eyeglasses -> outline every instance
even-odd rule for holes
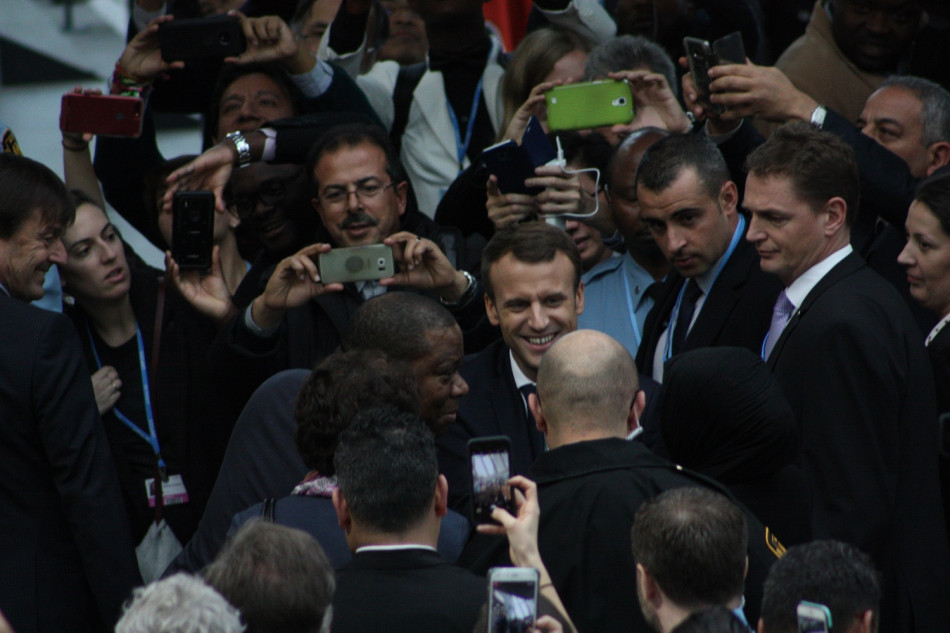
[[[258,203],[268,206],[278,205],[283,202],[287,193],[288,186],[297,179],[297,175],[287,178],[274,178],[262,182],[257,191],[250,193],[234,193],[233,199],[239,217],[243,218],[253,214]]]
[[[319,196],[322,204],[325,206],[339,206],[345,204],[351,194],[355,194],[360,201],[363,202],[377,197],[386,189],[399,184],[393,181],[385,185],[374,179],[360,181],[354,184],[352,189],[340,186],[335,186],[327,187]]]

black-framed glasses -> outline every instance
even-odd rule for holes
[[[345,203],[351,194],[355,194],[359,200],[363,202],[377,197],[385,190],[398,184],[394,180],[385,185],[375,179],[367,179],[355,183],[352,188],[340,186],[332,186],[328,187],[318,195],[321,201],[324,206],[339,206]]]
[[[256,192],[248,193],[234,193],[233,199],[239,217],[245,217],[253,214],[258,203],[268,206],[274,206],[283,202],[291,183],[298,179],[298,175],[285,178],[274,178],[263,181]]]

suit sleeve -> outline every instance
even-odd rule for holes
[[[33,405],[43,443],[70,528],[81,554],[87,578],[104,620],[113,623],[118,617],[122,603],[130,594],[133,587],[141,584],[128,519],[125,513],[116,473],[95,401],[89,374],[85,367],[81,349],[73,327],[65,317],[57,315],[49,324],[41,338],[35,367]]]

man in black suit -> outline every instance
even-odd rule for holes
[[[61,181],[47,168],[27,158],[2,153],[0,157],[0,422],[0,577],[0,608],[18,633],[110,630],[133,586],[141,583],[118,481],[75,330],[64,316],[29,306],[26,302],[42,297],[44,276],[52,264],[66,260],[61,235],[73,218],[73,206]]]
[[[373,408],[357,416],[341,437],[334,458],[338,487],[333,493],[333,502],[354,558],[337,572],[337,588],[333,603],[333,632],[338,633],[361,633],[367,631],[419,632],[428,631],[471,633],[487,593],[484,579],[445,562],[435,551],[442,516],[446,513],[448,484],[438,471],[434,439],[418,416],[389,408]]]
[[[760,270],[754,249],[742,240],[747,221],[737,210],[738,196],[736,186],[719,151],[704,134],[674,135],[658,141],[646,151],[638,169],[637,192],[642,219],[673,268],[645,322],[643,338],[637,354],[637,365],[640,371],[662,382],[663,363],[674,354],[702,347],[725,345],[744,347],[758,353],[763,336],[768,327],[770,311],[781,285]]]
[[[942,631],[950,620],[950,563],[937,478],[937,434],[934,386],[921,337],[906,306],[894,290],[866,266],[849,244],[850,227],[856,213],[860,184],[853,150],[838,137],[803,123],[791,123],[781,128],[749,156],[745,203],[752,215],[747,239],[756,245],[763,270],[777,275],[786,287],[777,301],[763,354],[790,401],[803,430],[803,466],[817,498],[811,518],[814,538],[835,538],[854,544],[871,555],[885,576],[881,631]]]

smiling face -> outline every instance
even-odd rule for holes
[[[427,336],[429,345],[426,353],[411,364],[416,377],[420,399],[420,416],[437,436],[455,421],[459,405],[458,400],[469,392],[468,383],[458,374],[464,353],[462,333],[458,325],[447,328],[428,331]]]
[[[519,367],[530,380],[535,380],[542,356],[558,338],[577,329],[578,315],[584,310],[583,283],[575,290],[575,269],[567,255],[559,251],[550,262],[528,263],[518,260],[509,252],[491,265],[489,271],[494,298],[485,295],[486,310],[491,324],[500,327],[504,341],[512,351]]]
[[[387,171],[386,155],[380,147],[368,142],[363,142],[354,146],[343,146],[320,157],[314,168],[314,179],[318,186],[318,196],[312,202],[336,247],[343,247],[377,244],[397,230],[401,215],[405,212],[407,183],[395,183]],[[358,195],[360,187],[372,193]],[[342,199],[336,199],[340,193],[344,194]]]
[[[382,0],[382,5],[388,14],[389,26],[389,36],[381,48],[377,57],[381,60],[394,60],[403,65],[413,64],[424,60],[428,49],[428,43],[422,18],[411,9],[407,0]]]
[[[52,226],[43,220],[39,209],[35,209],[14,234],[6,239],[0,238],[0,281],[14,298],[26,301],[32,301],[44,297],[43,286],[46,273],[54,263],[64,263],[66,258],[61,238],[62,228],[58,226]]]
[[[911,43],[920,25],[922,11],[918,0],[833,0],[832,5],[832,30],[835,42],[844,54],[859,68],[866,71],[895,70],[899,59]]]
[[[895,86],[887,86],[873,93],[866,102],[857,124],[863,133],[904,160],[915,178],[922,178],[926,176],[930,165],[930,152],[924,142],[923,133],[923,103],[907,89]]]
[[[910,207],[905,225],[908,237],[908,241],[898,258],[898,262],[906,268],[911,296],[925,307],[941,316],[950,313],[950,236],[943,229],[939,220],[926,204],[915,200]]]
[[[718,196],[712,196],[693,168],[685,167],[668,187],[660,191],[653,191],[641,185],[637,187],[640,217],[651,233],[658,246],[672,266],[684,277],[697,277],[709,271],[727,250],[737,223],[737,193],[734,183],[727,181],[720,189]]]
[[[128,295],[131,283],[130,273],[121,239],[106,215],[102,210],[92,204],[80,204],[77,208],[74,223],[68,228],[63,237],[67,258],[60,268],[60,274],[65,290],[81,304],[87,301],[111,301]]]
[[[271,253],[282,253],[293,247],[300,236],[292,218],[294,205],[305,205],[307,214],[312,212],[304,196],[299,195],[305,184],[302,167],[295,165],[275,165],[264,163],[254,163],[246,168],[234,171],[230,180],[237,216],[250,228],[256,232],[265,248]]]
[[[812,205],[798,196],[790,178],[781,176],[763,177],[750,173],[747,178],[744,202],[744,207],[752,214],[746,239],[754,244],[759,255],[762,270],[776,275],[787,287],[810,268],[846,244],[848,232],[840,230],[844,223],[843,208],[835,209],[827,206],[816,212]]]
[[[238,130],[244,132],[257,130],[266,122],[293,116],[294,112],[291,99],[270,77],[261,73],[251,73],[235,79],[223,92],[218,109],[219,118],[216,141],[220,141],[227,133]]]

